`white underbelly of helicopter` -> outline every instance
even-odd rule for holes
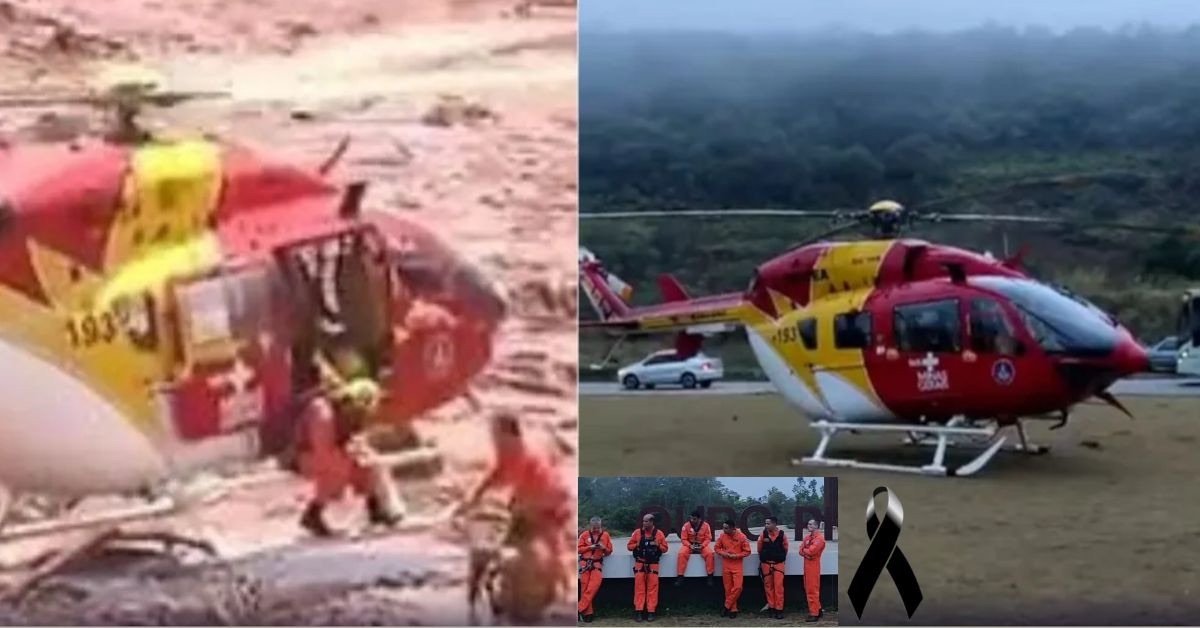
[[[94,390],[57,366],[5,340],[0,339],[0,454],[0,483],[18,492],[42,492],[75,495],[96,492],[136,490],[164,477],[167,469],[165,462],[151,442],[115,407]]]
[[[812,420],[867,423],[887,421],[895,417],[848,381],[835,372],[818,370],[814,373],[815,391],[795,372],[769,342],[749,325],[746,329],[750,345],[760,365],[769,379],[787,401],[797,407]]]

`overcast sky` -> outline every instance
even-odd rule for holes
[[[771,487],[775,487],[790,497],[793,493],[792,489],[797,477],[792,477],[721,477],[715,478],[730,489],[738,493],[741,497],[758,498],[765,496]],[[817,478],[819,490],[823,487],[824,478]]]
[[[718,30],[743,32],[765,30],[811,30],[835,24],[861,30],[884,32],[914,28],[930,30],[952,30],[972,27],[989,21],[1018,25],[1041,25],[1059,31],[1081,26],[1115,27],[1130,23],[1148,23],[1161,26],[1186,26],[1200,21],[1200,0],[580,0],[580,22],[583,29],[625,30],[644,29]]]

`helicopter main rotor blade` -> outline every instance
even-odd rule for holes
[[[853,210],[821,210],[817,211],[781,209],[717,209],[715,210],[668,210],[613,212],[583,212],[579,214],[580,219],[615,219],[648,218],[695,217],[733,217],[737,216],[756,217],[782,216],[801,217],[831,218],[840,216],[846,211]]]
[[[806,239],[798,243],[796,243],[788,247],[788,252],[793,251],[799,248],[822,241],[828,238],[854,229],[863,226],[858,220],[833,227],[815,236]]]
[[[1178,225],[1170,226],[1098,221],[1085,221],[1037,216],[1007,215],[1000,214],[931,214],[924,217],[931,222],[990,222],[1058,225],[1076,227],[1082,229],[1109,229],[1171,234],[1188,230]]]
[[[27,108],[60,105],[82,105],[103,106],[127,99],[133,101],[163,107],[170,107],[185,101],[218,99],[231,97],[230,93],[222,91],[165,91],[140,94],[66,94],[29,95],[16,93],[0,94],[0,108]]]

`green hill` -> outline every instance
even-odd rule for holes
[[[1031,185],[938,208],[950,212],[996,212],[1188,226],[1196,225],[1194,200],[1200,188],[1200,81],[1200,29],[1170,32],[1141,28],[1108,31],[1081,29],[1063,34],[990,27],[955,33],[839,34],[750,37],[707,33],[583,33],[581,44],[581,212],[651,209],[743,207],[861,208],[882,197],[913,203],[991,190],[1019,182],[1067,174],[1101,174],[1076,185]],[[1116,231],[975,224],[922,226],[908,235],[1002,255],[1027,245],[1026,268],[1036,276],[1066,284],[1112,312],[1146,341],[1173,331],[1180,289],[1200,283],[1200,240],[1184,234],[1158,236]],[[657,301],[656,274],[673,271],[694,294],[745,289],[755,266],[827,226],[823,222],[783,218],[581,221],[580,240],[634,288],[637,304]],[[584,366],[604,353],[597,338],[587,337],[581,347]],[[634,345],[629,356],[668,341]],[[732,340],[736,368],[742,350]]]

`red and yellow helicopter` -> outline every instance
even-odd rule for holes
[[[625,336],[675,332],[677,356],[687,357],[699,351],[703,337],[743,327],[762,370],[787,401],[803,412],[823,436],[813,454],[802,460],[810,464],[963,476],[980,471],[1005,444],[1007,427],[1016,431],[1015,451],[1042,453],[1045,449],[1027,442],[1024,419],[1058,417],[1062,427],[1074,405],[1094,396],[1126,411],[1106,389],[1120,378],[1149,369],[1145,350],[1111,315],[1069,291],[1034,280],[1020,268],[1019,257],[1002,260],[958,248],[900,236],[903,229],[918,222],[1006,222],[1044,224],[1075,224],[1065,220],[1037,216],[922,212],[893,201],[880,201],[866,210],[701,210],[583,213],[584,219],[725,218],[780,216],[833,219],[827,232],[759,265],[745,291],[692,298],[670,274],[658,278],[664,303],[641,308],[628,304],[632,288],[606,269],[591,251],[580,249],[581,285],[601,320],[581,322],[581,328],[599,328]],[[918,467],[863,462],[826,456],[834,436],[846,432],[906,432],[909,443],[937,445],[931,463]],[[947,466],[945,453],[951,445],[981,446],[982,452],[963,465]],[[843,242],[824,241],[831,235],[865,227],[873,232],[875,239]],[[1171,232],[1174,228],[1128,223],[1088,223],[1089,227]]]
[[[135,494],[159,497],[182,479],[225,464],[269,458],[289,448],[301,395],[316,382],[312,355],[331,342],[350,342],[366,356],[385,392],[380,414],[396,426],[462,395],[491,358],[493,338],[507,310],[501,291],[428,229],[387,212],[362,210],[365,183],[336,184],[328,175],[347,147],[345,140],[324,164],[309,168],[205,136],[151,137],[136,125],[135,116],[144,105],[168,106],[203,94],[159,90],[152,81],[125,79],[111,88],[78,96],[9,99],[8,106],[72,103],[99,105],[115,114],[116,124],[107,138],[43,144],[0,144],[0,471],[0,527],[15,495],[38,494],[75,498],[98,494]]]

